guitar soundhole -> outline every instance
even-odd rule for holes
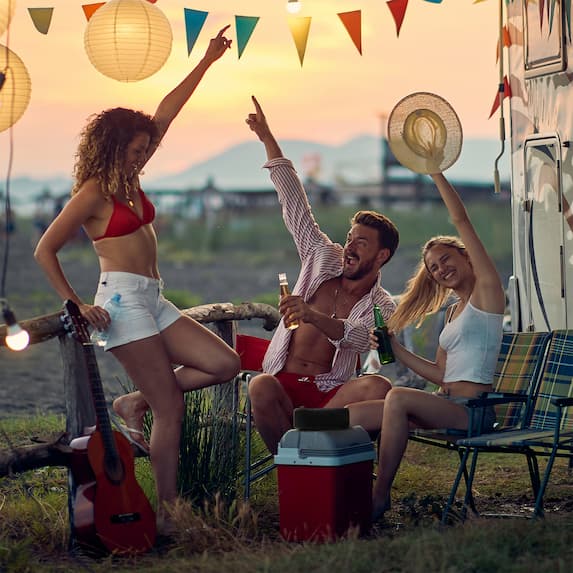
[[[141,520],[141,516],[139,512],[129,512],[131,513],[115,514],[111,516],[111,523],[116,524],[120,524],[131,523],[136,522]]]

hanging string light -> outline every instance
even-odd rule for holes
[[[118,81],[133,82],[147,78],[159,70],[170,55],[172,44],[172,31],[168,20],[161,10],[146,0],[111,0],[96,10],[89,20],[84,35],[84,47],[92,65],[101,73]]]
[[[0,0],[0,36],[5,32],[9,24],[14,13],[16,1],[14,0]]]
[[[31,95],[31,81],[26,67],[20,57],[6,46],[0,44],[0,132],[4,131],[17,122],[27,109]]]
[[[286,10],[291,14],[296,14],[300,12],[302,8],[302,2],[299,0],[288,0],[286,6]]]
[[[16,351],[20,351],[24,349],[28,346],[30,338],[29,333],[20,326],[17,321],[13,311],[9,307],[6,299],[1,299],[2,309],[2,315],[7,328],[6,329],[6,336],[5,338],[6,346],[12,350]]]

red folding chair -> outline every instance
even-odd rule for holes
[[[247,385],[245,412],[246,433],[245,444],[244,492],[244,499],[248,500],[250,496],[250,487],[253,482],[261,478],[274,468],[273,455],[269,453],[264,454],[252,462],[252,433],[253,429],[251,404],[248,392],[248,385],[253,375],[262,371],[262,362],[270,341],[266,339],[248,335],[236,334],[235,348],[241,359],[241,372],[239,376]]]

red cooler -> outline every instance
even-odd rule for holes
[[[369,435],[361,426],[351,428],[321,431],[313,431],[293,429],[285,433],[280,442],[275,460],[278,472],[279,507],[280,511],[280,531],[283,538],[290,541],[332,541],[345,535],[349,528],[358,527],[361,534],[367,533],[371,525],[372,499],[372,474],[375,451]]]

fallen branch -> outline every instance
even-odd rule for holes
[[[37,445],[31,446],[13,448],[9,450],[0,451],[0,477],[10,476],[14,474],[47,466],[68,466],[72,449],[69,446],[68,434],[64,432],[58,435],[54,441]]]

